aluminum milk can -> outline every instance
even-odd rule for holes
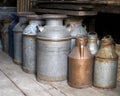
[[[42,18],[46,19],[46,26],[44,28],[43,32],[39,33],[37,37],[37,79],[38,81],[42,80],[51,81],[56,81],[65,80],[67,77],[67,57],[70,51],[70,43],[71,37],[69,33],[68,33],[66,29],[63,25],[63,18],[66,18],[66,15],[60,15],[50,14],[46,14],[42,16],[44,17]]]
[[[38,32],[37,26],[42,25],[42,23],[43,21],[38,20],[42,18],[41,17],[40,15],[29,15],[27,16],[29,20],[29,25],[24,29],[23,34],[23,70],[28,73],[35,73],[36,67],[36,36]]]
[[[115,47],[113,45],[113,40],[111,36],[109,35],[105,36],[101,41],[101,45],[100,48],[95,57],[94,73],[94,78],[93,85],[96,87],[104,89],[109,89],[114,88],[116,87],[117,75],[118,59],[118,57],[116,53],[115,52]]]
[[[89,32],[88,35],[88,48],[89,48],[92,55],[95,55],[97,53],[99,45],[98,47],[98,37],[96,32]]]
[[[117,77],[117,81],[119,81],[120,83],[120,44],[116,44],[115,48],[116,50],[116,52],[118,56],[118,70]]]
[[[8,54],[9,50],[9,30],[8,29],[10,24],[12,20],[9,18],[4,18],[3,23],[4,26],[1,31],[2,38],[3,50],[5,52]]]
[[[92,75],[93,61],[93,57],[88,48],[87,43],[88,38],[85,36],[80,36],[82,37],[77,37],[76,40],[76,45],[73,49],[69,55],[69,62],[68,77],[68,84],[72,87],[79,88],[83,88],[88,87],[92,85]]]
[[[85,27],[82,26],[82,21],[83,21],[80,17],[77,22],[75,22],[77,23],[73,25],[71,29],[71,33],[70,31],[72,39],[71,40],[71,48],[72,50],[75,46],[75,39],[77,35],[82,36],[87,36],[87,32]],[[78,23],[78,21],[79,21],[79,22]]]
[[[13,32],[14,30],[14,62],[17,64],[22,64],[22,34],[23,30],[27,25],[27,23],[25,23],[29,20],[26,18],[26,13],[22,12],[20,12],[19,14],[18,12],[19,20],[18,24],[14,27]]]

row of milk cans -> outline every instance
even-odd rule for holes
[[[65,15],[48,14],[40,15],[29,15],[18,13],[19,19],[19,23],[15,26],[14,31],[14,62],[17,64],[22,64],[23,70],[28,73],[36,73],[37,75],[37,81],[41,81],[41,80],[54,82],[57,81],[65,80],[67,79],[69,85],[76,88],[83,88],[88,87],[92,85],[99,88],[108,89],[115,88],[116,86],[117,75],[118,61],[118,57],[115,51],[114,41],[110,35],[103,37],[101,41],[99,42],[97,35],[95,32],[91,32],[87,33],[86,28],[82,26],[82,20],[77,20],[77,21],[76,25],[73,21],[69,27],[63,26],[63,19],[68,17]],[[29,20],[29,24],[25,23]],[[70,23],[69,19],[66,23]]]

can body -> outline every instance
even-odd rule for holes
[[[54,42],[56,41],[44,41],[37,39],[37,79],[38,81],[42,80],[51,81],[56,81],[65,80],[67,77],[67,57],[69,53],[70,49],[70,40],[66,41]]]
[[[14,62],[17,64],[22,64],[22,31],[20,32],[21,31],[18,32],[14,31]]]
[[[97,57],[95,61],[94,74],[94,86],[97,87],[105,89],[109,89],[117,87],[116,86],[117,72],[116,68],[117,70],[117,60],[115,59],[116,60],[112,59],[114,60],[110,59],[98,58]]]
[[[35,73],[35,68],[36,70],[35,66],[36,62],[36,41],[35,36],[31,36],[23,35],[23,70],[28,73]]]

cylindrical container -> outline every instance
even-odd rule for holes
[[[104,89],[111,89],[116,87],[117,75],[118,59],[118,57],[115,51],[115,47],[113,45],[113,40],[111,36],[109,35],[105,36],[101,41],[101,44],[100,48],[95,57],[94,73],[94,78],[93,85],[96,87]]]
[[[72,87],[79,88],[83,88],[88,87],[92,85],[92,69],[93,61],[93,57],[90,52],[87,46],[87,39],[88,41],[87,37],[83,36],[79,37],[77,37],[76,40],[76,45],[73,49],[69,55],[69,62],[68,77],[68,84]]]
[[[26,14],[24,13],[18,13],[19,18],[19,22],[18,23],[13,30],[14,32],[14,62],[17,64],[22,64],[22,35],[23,29],[27,26],[26,22],[29,20],[26,18]]]
[[[40,21],[41,17],[40,15],[29,15],[27,16],[29,20],[29,25],[24,29],[23,34],[23,70],[28,73],[35,73],[36,67],[36,36],[38,32],[37,26],[42,25],[43,21]]]
[[[51,81],[56,81],[65,80],[67,77],[67,57],[70,51],[70,43],[71,37],[69,33],[68,33],[66,29],[63,25],[63,18],[66,18],[66,15],[60,15],[50,14],[47,14],[43,15],[43,18],[46,19],[46,26],[45,26],[43,31],[37,35],[37,79],[38,81],[42,80]]]
[[[119,81],[120,83],[120,44],[116,44],[115,48],[116,50],[116,52],[118,56],[118,70],[117,77],[117,81]]]
[[[12,14],[13,18],[13,21],[10,23],[9,28],[9,56],[13,58],[14,58],[14,34],[13,30],[16,25],[18,22],[18,16],[17,16],[14,14]]]
[[[70,30],[71,38],[72,36],[71,43],[71,51],[75,46],[75,40],[76,36],[79,36],[77,35],[82,36],[87,36],[87,32],[85,27],[82,26],[82,24],[83,18],[78,18],[76,17],[75,19],[71,19],[73,18],[69,19],[69,23],[71,23],[70,26],[71,29]],[[73,22],[74,20],[74,24]],[[75,23],[75,21],[76,21],[76,22]]]
[[[8,29],[10,24],[12,20],[10,18],[6,18],[3,20],[3,24],[4,26],[1,31],[2,38],[3,50],[5,52],[8,54],[9,50],[9,30]]]
[[[88,48],[89,48],[92,55],[95,55],[97,53],[98,49],[98,42],[97,44],[98,40],[98,37],[96,32],[89,32],[88,35]]]

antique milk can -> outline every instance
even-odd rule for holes
[[[109,89],[114,88],[116,87],[117,75],[118,59],[117,54],[115,52],[115,48],[113,44],[113,40],[111,36],[109,35],[105,36],[101,41],[101,44],[100,48],[95,57],[94,73],[94,78],[93,85],[96,87],[105,89]]]
[[[37,26],[42,25],[43,21],[40,21],[41,17],[40,15],[29,15],[27,16],[29,20],[29,25],[24,29],[23,34],[23,70],[28,73],[35,73],[36,65],[36,36],[38,32]]]
[[[69,63],[68,67],[69,65],[68,72],[68,84],[72,87],[79,88],[83,88],[88,87],[92,85],[92,73],[93,61],[93,57],[90,52],[87,46],[87,42],[88,38],[85,36],[80,36],[82,37],[77,37],[76,40],[76,45],[73,49],[69,55]]]
[[[71,36],[72,37],[71,42],[71,48],[72,50],[75,46],[75,39],[77,35],[82,36],[87,36],[87,32],[85,27],[82,26],[82,24],[83,18],[81,17],[77,18],[79,17],[75,17],[73,18],[69,18],[67,21],[69,25],[70,29],[69,28]]]
[[[63,25],[63,18],[66,18],[66,15],[60,15],[50,14],[46,14],[42,16],[44,17],[42,18],[46,19],[46,26],[44,28],[43,32],[39,33],[37,36],[37,79],[38,81],[42,80],[51,81],[56,81],[65,80],[67,77],[67,57],[70,51],[70,43],[71,37],[69,33],[68,33],[66,29]]]
[[[115,48],[116,50],[116,52],[118,56],[118,70],[117,77],[117,81],[119,81],[120,83],[120,44],[116,44]]]
[[[98,37],[96,32],[89,32],[88,35],[88,46],[92,55],[95,55],[97,53],[98,49]]]
[[[13,32],[14,30],[14,62],[17,64],[21,64],[22,62],[22,34],[23,30],[27,25],[26,21],[27,23],[28,21],[28,19],[26,17],[27,14],[24,12],[20,12],[18,13],[19,19],[19,20],[18,24],[14,27]]]
[[[3,19],[3,25],[4,25],[1,31],[2,38],[3,50],[5,52],[8,54],[9,50],[9,30],[8,29],[10,24],[12,20],[12,18],[6,17]]]

